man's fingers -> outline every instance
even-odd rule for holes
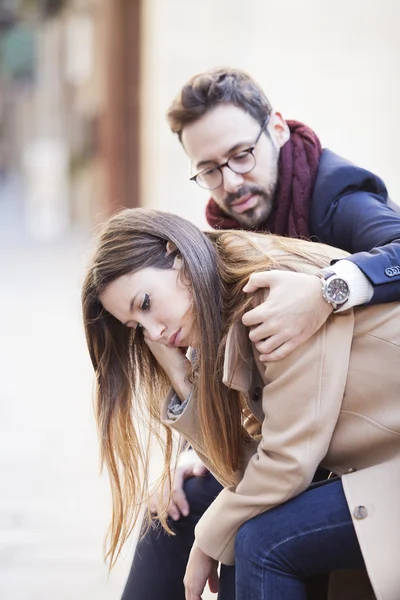
[[[243,314],[242,322],[245,326],[249,327],[259,325],[260,323],[264,323],[266,319],[265,308],[263,304],[259,305]]]
[[[286,336],[282,333],[278,333],[269,337],[265,339],[261,339],[260,341],[252,340],[258,352],[263,355],[266,354],[270,354],[287,342],[290,336]]]
[[[265,272],[253,273],[249,278],[247,284],[243,288],[244,293],[253,293],[260,288],[269,288],[271,279],[271,272],[267,271],[263,271]]]
[[[269,339],[278,333],[269,329],[265,324],[261,323],[260,325],[251,327],[249,334],[249,339],[255,344],[264,342],[264,341]]]
[[[300,342],[291,340],[286,342],[273,351],[268,354],[261,354],[258,358],[263,362],[274,362],[285,358],[294,350],[299,346]]]

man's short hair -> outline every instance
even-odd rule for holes
[[[246,73],[240,70],[228,68],[216,68],[194,76],[186,83],[172,103],[167,113],[167,118],[172,132],[177,134],[180,140],[184,127],[196,121],[209,111],[221,104],[232,104],[242,109],[250,115],[261,124],[272,109],[271,104],[258,84]]]

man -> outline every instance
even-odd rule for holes
[[[281,114],[273,109],[260,87],[245,73],[230,68],[206,72],[192,78],[182,89],[168,111],[168,118],[172,131],[176,133],[192,164],[193,174],[191,179],[211,194],[206,209],[207,221],[215,228],[242,228],[270,232],[293,237],[301,236],[342,248],[352,254],[345,260],[339,260],[316,276],[278,271],[254,274],[245,288],[246,293],[261,287],[270,289],[266,302],[243,316],[243,323],[251,328],[250,338],[254,341],[264,361],[280,360],[315,333],[333,311],[338,312],[363,304],[389,302],[400,299],[400,216],[390,207],[384,183],[375,175],[355,166],[328,150],[323,150],[315,133],[302,123],[284,120]],[[182,580],[194,535],[194,525],[221,488],[212,476],[190,478],[205,472],[193,451],[183,453],[175,475],[172,501],[169,510],[176,538],[153,530],[139,543],[123,600],[166,598],[177,600],[185,597]],[[220,598],[234,598],[232,568],[221,570]]]

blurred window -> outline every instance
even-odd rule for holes
[[[4,78],[30,81],[34,79],[36,59],[36,30],[26,25],[16,25],[4,33],[0,42],[0,75]]]

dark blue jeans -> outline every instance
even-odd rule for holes
[[[235,549],[236,569],[236,598],[246,600],[305,600],[309,598],[306,581],[317,575],[330,571],[362,567],[364,563],[344,494],[341,479],[312,486],[305,492],[291,500],[246,522],[240,529],[236,537]]]
[[[201,477],[192,477],[185,481],[184,487],[190,507],[190,514],[186,517],[181,517],[176,523],[171,519],[167,520],[169,525],[176,535],[171,536],[160,526],[149,529],[144,537],[140,539],[135,550],[132,567],[121,600],[185,600],[185,594],[183,580],[190,551],[194,541],[194,528],[204,512],[219,493],[222,487],[211,474]],[[233,595],[226,595],[226,600],[234,598],[234,576],[231,575],[229,580],[230,590]]]
[[[335,481],[312,488],[296,498],[245,523],[239,531],[237,538],[237,591],[235,595],[235,568],[222,566],[218,600],[224,600],[279,599],[306,598],[310,600],[322,600],[326,597],[327,572],[336,568],[350,568],[362,565],[362,559],[340,481]],[[168,521],[176,536],[170,536],[161,528],[151,528],[137,545],[131,570],[121,600],[185,600],[183,579],[190,550],[194,540],[194,528],[201,516],[222,489],[220,485],[211,475],[189,478],[185,483],[185,489],[191,509],[189,516],[176,522]],[[269,571],[265,576],[269,581],[268,585],[280,586],[285,591],[271,591],[269,596],[263,595],[264,567]],[[275,564],[271,567],[269,559],[263,562],[264,556],[269,556]]]

